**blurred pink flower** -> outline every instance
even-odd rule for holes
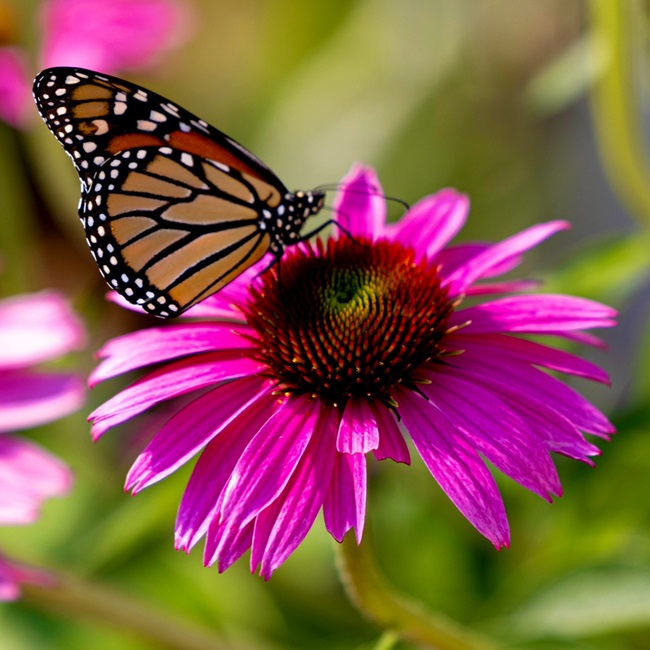
[[[91,413],[93,438],[168,399],[185,394],[195,399],[177,410],[140,454],[127,476],[126,488],[136,493],[163,478],[200,453],[180,505],[176,526],[176,547],[188,551],[205,536],[204,564],[218,563],[222,572],[251,547],[251,568],[267,578],[302,542],[322,507],[326,529],[339,541],[352,528],[361,541],[366,505],[366,454],[409,464],[406,432],[436,481],[467,519],[498,548],[509,544],[509,529],[502,497],[485,461],[546,500],[563,492],[550,451],[589,463],[600,451],[584,438],[583,431],[607,439],[615,430],[605,417],[580,395],[545,370],[607,383],[607,375],[598,367],[571,354],[525,338],[521,334],[557,336],[595,345],[599,340],[581,330],[613,326],[614,310],[586,299],[547,294],[511,295],[483,301],[475,297],[530,290],[532,282],[492,279],[517,267],[522,254],[568,225],[558,221],[537,225],[498,243],[448,245],[467,220],[468,198],[449,189],[420,200],[397,224],[386,224],[384,199],[373,171],[358,167],[344,181],[336,203],[336,220],[346,235],[313,245],[301,244],[284,253],[279,284],[276,266],[256,279],[259,265],[185,314],[203,320],[147,329],[109,341],[99,354],[103,360],[90,378],[93,384],[135,369],[158,364],[155,369]],[[466,296],[474,296],[471,306],[460,308]]]
[[[110,74],[126,70],[141,69],[155,64],[160,54],[178,46],[189,36],[192,21],[188,3],[182,0],[141,0],[137,2],[130,0],[47,0],[41,4],[40,19],[42,35],[41,51],[38,58],[40,67],[61,66],[79,66]],[[27,53],[18,47],[0,47],[0,118],[15,127],[24,127],[32,109],[31,84]]]
[[[41,59],[42,67],[61,66],[73,66],[84,67],[109,74],[121,70],[141,68],[152,64],[161,52],[179,45],[187,35],[189,16],[185,4],[172,0],[71,0],[49,0],[42,5],[43,50]]]
[[[29,75],[22,51],[17,48],[9,47],[0,47],[0,118],[15,128],[20,128],[24,126],[27,118],[27,111],[31,106],[31,93]]]
[[[40,506],[47,498],[65,495],[72,484],[72,476],[69,470],[61,461],[38,446],[20,437],[4,434],[0,434],[0,525],[22,525],[32,523],[38,519]]]
[[[56,583],[56,579],[54,575],[42,569],[21,564],[9,559],[0,554],[0,602],[15,600],[20,597],[20,585],[25,584],[34,584],[43,587],[53,587]]]
[[[74,373],[37,371],[30,367],[35,364],[52,360],[80,346],[84,340],[83,328],[62,297],[52,291],[16,297],[0,301],[0,525],[19,525],[32,523],[38,518],[40,506],[47,498],[65,495],[72,484],[72,475],[63,463],[45,450],[21,437],[10,435],[7,432],[41,425],[73,412],[81,406],[85,393],[82,380]],[[38,570],[20,567],[0,556],[0,600],[16,598],[19,590],[18,584],[24,580],[42,582],[46,574]]]
[[[61,372],[43,372],[34,370],[30,366],[55,359],[69,351],[80,347],[84,339],[83,328],[62,297],[52,291],[9,298],[0,301],[0,433],[33,427],[54,420],[79,408],[83,398],[83,386],[76,374]]]

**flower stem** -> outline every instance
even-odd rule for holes
[[[394,631],[403,638],[439,650],[493,650],[498,646],[441,614],[428,611],[422,604],[396,592],[387,582],[377,569],[367,537],[362,545],[358,547],[353,536],[349,533],[338,547],[339,570],[344,587],[350,599],[361,612],[385,629]]]
[[[167,648],[179,650],[234,650],[236,646],[219,639],[212,631],[173,617],[166,613],[159,613],[117,593],[96,585],[57,573],[49,586],[30,584],[22,584],[23,601],[28,604],[73,617],[92,620],[142,637],[160,644],[160,648]]]
[[[589,0],[588,4],[594,47],[594,59],[603,62],[602,70],[592,90],[591,101],[597,141],[604,167],[614,187],[629,210],[640,220],[650,226],[650,163],[643,145],[644,139],[635,84],[634,54],[640,50],[640,31],[645,23],[640,3],[635,0]]]

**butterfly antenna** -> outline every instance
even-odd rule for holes
[[[387,201],[391,201],[400,205],[407,211],[411,208],[410,204],[401,198],[388,195],[378,190],[364,190],[351,188],[345,189],[346,193],[358,194],[368,196],[379,196],[383,198]],[[324,184],[314,188],[314,192],[330,192],[340,190],[340,184]]]

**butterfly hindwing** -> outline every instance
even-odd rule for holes
[[[259,182],[216,162],[166,147],[145,147],[121,152],[104,162],[83,201],[80,212],[89,247],[107,283],[131,301],[157,316],[168,317],[177,315],[199,300],[216,291],[262,257],[269,247],[268,229],[259,220],[260,213],[273,217],[267,202],[258,193]],[[277,194],[274,198],[278,203],[281,197]]]

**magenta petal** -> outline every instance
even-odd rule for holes
[[[468,287],[481,278],[486,276],[497,265],[532,248],[557,232],[569,227],[568,222],[555,221],[547,223],[535,225],[487,249],[447,276],[447,283],[452,296],[464,293]]]
[[[261,368],[261,364],[245,357],[238,356],[232,359],[232,353],[213,353],[190,358],[168,365],[133,384],[97,408],[88,418],[92,423],[92,436],[95,441],[109,429],[143,412],[162,401],[202,388],[229,380],[255,374]]]
[[[0,525],[15,525],[31,523],[38,518],[39,510],[43,502],[50,497],[61,496],[68,492],[72,483],[72,475],[68,468],[58,459],[40,447],[19,437],[0,435]]]
[[[418,252],[431,258],[439,252],[462,228],[466,220],[469,209],[469,202],[468,198],[452,189],[444,189],[439,192],[423,199],[414,205],[410,209],[398,223],[387,227],[390,237],[412,247]]]
[[[254,520],[242,526],[228,522],[219,522],[214,519],[207,531],[203,562],[205,566],[210,566],[219,561],[219,573],[223,572],[238,560],[251,546],[253,538]]]
[[[468,288],[464,295],[469,296],[473,296],[488,295],[500,293],[513,293],[536,290],[540,287],[541,282],[534,280],[513,280],[509,281],[476,284]]]
[[[382,188],[374,171],[357,164],[350,171],[341,183],[339,191],[334,202],[334,211],[336,222],[341,228],[334,228],[335,235],[340,235],[340,230],[345,234],[356,236],[365,236],[373,239],[383,233],[386,217],[386,207]]]
[[[324,519],[327,531],[340,543],[348,531],[354,528],[357,543],[361,543],[365,519],[367,478],[367,465],[365,456],[361,454],[337,454],[334,465],[330,487],[323,505]]]
[[[571,421],[548,405],[530,395],[528,391],[523,392],[515,385],[498,380],[494,377],[471,372],[463,368],[463,376],[495,393],[523,418],[549,451],[555,452],[593,465],[588,456],[600,455],[600,450],[595,446],[588,442]]]
[[[99,382],[144,366],[198,353],[222,350],[246,349],[251,347],[251,343],[241,335],[255,333],[252,329],[243,325],[211,323],[188,323],[172,326],[146,329],[112,339],[100,349],[96,356],[104,361],[90,374],[89,383],[92,387]]]
[[[482,376],[487,380],[493,379],[513,388],[513,391],[541,402],[564,416],[580,430],[607,438],[616,431],[605,416],[576,391],[557,379],[536,368],[523,363],[505,358],[497,365],[492,354],[482,358],[475,355],[464,354],[454,357],[454,366],[462,371],[470,371]]]
[[[277,405],[277,398],[269,391],[262,394],[226,426],[204,449],[190,477],[179,508],[176,525],[175,545],[177,549],[190,550],[206,532],[219,507],[219,497],[243,451],[252,439],[272,415]]]
[[[526,422],[493,392],[484,389],[475,383],[463,379],[460,372],[443,366],[424,374],[432,382],[421,386],[421,390],[457,429],[457,436],[462,437],[499,470],[523,486],[550,502],[552,494],[560,495],[561,491],[560,481],[549,453],[532,431]]]
[[[563,338],[567,340],[605,350],[609,349],[608,344],[601,338],[590,333],[585,332],[571,331],[560,332],[554,331],[547,334]]]
[[[383,404],[374,402],[370,404],[379,428],[379,446],[374,450],[374,454],[378,461],[388,458],[401,463],[410,464],[410,454],[406,443],[393,414]]]
[[[255,522],[251,556],[251,570],[260,565],[260,575],[268,580],[275,569],[282,564],[303,540],[309,531],[323,503],[331,482],[333,465],[336,454],[334,444],[338,421],[338,415],[335,409],[323,408],[313,434],[304,454],[281,495],[258,515]]]
[[[615,326],[616,311],[602,304],[586,299],[554,294],[541,294],[539,295],[511,296],[467,308],[454,313],[450,319],[450,324],[457,325],[471,322],[464,333],[478,334],[500,332],[515,332],[536,334]]]
[[[448,276],[461,267],[466,265],[475,258],[482,255],[494,245],[493,243],[479,242],[471,242],[467,243],[451,246],[441,250],[434,256],[431,262],[436,265],[441,265],[444,276]],[[521,255],[513,255],[513,256],[502,260],[483,274],[482,279],[499,276],[512,270],[520,264],[522,259]]]
[[[313,434],[319,416],[320,402],[304,397],[295,397],[283,403],[251,441],[234,468],[231,478],[224,490],[221,511],[222,520],[236,520],[242,525],[254,518],[275,499],[284,489],[304,452]]]
[[[494,479],[476,451],[462,437],[441,411],[413,391],[401,388],[397,392],[400,414],[420,455],[435,479],[451,500],[476,529],[493,543],[497,549],[509,545],[509,530],[503,502]]]
[[[358,453],[366,453],[377,448],[379,443],[379,430],[372,411],[366,399],[350,398],[345,407],[340,424],[337,438],[336,447],[339,452],[351,454]]]
[[[65,300],[58,293],[45,291],[39,293],[17,296],[0,301],[0,366],[4,369],[23,367],[54,359],[74,349],[81,347],[85,340],[85,336],[82,325]]]
[[[85,398],[85,387],[80,378],[74,375],[65,373],[38,373],[26,370],[0,372],[0,432],[13,431],[35,427],[55,420],[71,413],[80,408]]]
[[[605,384],[609,384],[608,375],[598,366],[575,355],[544,345],[528,340],[502,334],[465,336],[462,330],[450,339],[449,349],[464,350],[470,348],[474,350],[480,350],[484,354],[494,354],[496,358],[506,356],[532,365],[541,366],[555,371],[582,377]]]
[[[212,390],[193,401],[173,416],[154,437],[136,460],[128,474],[125,488],[137,492],[169,475],[193,456],[244,410],[257,400],[263,393],[268,392],[268,381],[258,377],[250,377],[228,383]]]

